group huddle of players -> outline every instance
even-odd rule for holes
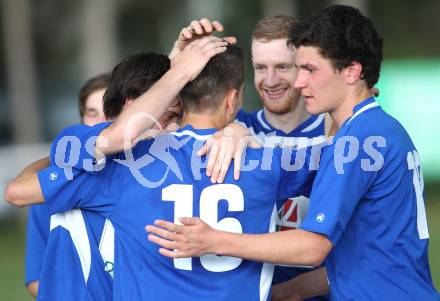
[[[17,206],[30,205],[26,249],[26,286],[38,300],[418,300],[440,300],[431,278],[428,259],[429,236],[423,197],[423,181],[419,155],[405,129],[376,103],[374,85],[378,82],[382,57],[382,39],[369,19],[351,6],[334,5],[299,21],[283,15],[264,18],[257,23],[252,36],[251,51],[255,86],[262,103],[262,109],[251,113],[242,110],[245,69],[244,54],[233,37],[218,38],[213,33],[224,31],[221,23],[204,19],[192,22],[182,30],[169,56],[151,52],[129,55],[110,72],[88,80],[81,89],[79,100],[82,123],[64,129],[52,143],[50,156],[28,166],[6,187],[5,198]]]

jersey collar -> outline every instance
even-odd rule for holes
[[[316,115],[312,115],[302,123],[300,124],[294,129],[290,133],[286,133],[281,130],[274,127],[270,125],[266,118],[264,113],[264,109],[257,112],[257,118],[261,126],[267,130],[274,131],[278,134],[276,135],[285,136],[291,136],[303,134],[311,131],[317,128],[322,122],[324,118],[324,114]]]
[[[206,140],[216,132],[219,130],[215,128],[199,129],[194,129],[191,125],[187,125],[181,128],[180,128],[174,132],[170,133],[173,135],[178,137],[187,136],[191,136],[198,140]]]
[[[379,105],[376,101],[374,97],[370,97],[353,107],[353,114],[343,125],[348,124],[355,118],[364,112],[370,109],[377,107],[379,107]]]

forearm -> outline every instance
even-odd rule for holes
[[[216,231],[217,234],[213,239],[212,247],[210,251],[212,253],[243,258],[250,260],[282,264],[319,266],[325,258],[332,246],[330,241],[324,236],[310,232],[301,230],[291,230],[265,234],[239,234],[220,231]]]
[[[322,267],[300,275],[289,281],[276,285],[272,287],[272,297],[274,301],[279,300],[283,300],[290,297],[294,296],[298,299],[302,300],[316,296],[320,296],[329,293],[329,288],[328,284],[326,268]]]
[[[32,204],[39,203],[43,203],[44,199],[38,179],[37,174],[38,171],[45,168],[49,166],[49,157],[47,157],[34,162],[29,165],[21,171],[19,175],[13,180],[8,183],[5,192],[4,196],[7,201],[12,204],[19,207]]]
[[[177,70],[170,69],[161,79],[122,112],[118,117],[113,124],[101,132],[97,141],[95,151],[95,156],[98,160],[103,155],[107,155],[121,151],[133,147],[138,138],[147,130],[152,128],[160,117],[162,116],[184,86],[189,80],[186,74]]]

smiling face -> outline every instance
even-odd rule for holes
[[[326,112],[333,113],[339,109],[347,96],[347,87],[344,80],[343,74],[344,70],[340,71],[334,69],[330,60],[325,58],[319,53],[319,49],[316,47],[301,46],[296,52],[295,64],[297,68],[297,76],[294,84],[295,88],[299,90],[304,99],[306,105],[306,109],[309,113],[314,115]]]
[[[299,100],[300,96],[298,92],[293,86],[296,70],[294,64],[294,52],[287,47],[287,39],[277,39],[269,41],[257,40],[253,39],[252,44],[252,57],[254,73],[254,83],[265,108],[270,112],[277,114],[283,114],[289,112],[294,109]]]

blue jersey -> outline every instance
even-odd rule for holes
[[[115,300],[266,300],[269,294],[273,269],[272,265],[225,256],[206,255],[199,258],[171,259],[158,254],[158,246],[147,240],[144,227],[158,219],[176,221],[180,216],[197,216],[215,228],[227,231],[249,233],[266,233],[275,228],[276,201],[297,194],[309,194],[303,189],[309,189],[314,173],[305,168],[292,172],[281,170],[285,159],[290,162],[291,156],[280,156],[281,149],[247,150],[243,169],[253,169],[252,173],[243,171],[239,181],[233,180],[232,170],[228,171],[224,184],[212,184],[205,174],[206,158],[197,157],[195,153],[215,129],[196,130],[188,126],[174,133],[157,137],[153,140],[140,142],[133,150],[132,155],[125,154],[126,160],[107,162],[105,168],[96,173],[82,172],[75,168],[65,173],[64,169],[54,166],[40,172],[39,179],[48,206],[54,211],[62,211],[75,207],[90,209],[110,219],[115,227],[115,260],[113,293]],[[87,133],[87,128],[81,128],[76,132],[85,137],[98,135],[99,131]],[[73,176],[74,180],[65,186],[65,174]],[[86,160],[81,150],[79,164]]]
[[[245,125],[254,134],[262,140],[271,139],[274,144],[293,146],[301,142],[297,137],[315,138],[316,142],[321,142],[318,140],[323,140],[325,135],[324,114],[309,117],[309,118],[289,133],[284,132],[271,126],[265,117],[263,109],[252,113],[247,113],[242,110],[237,114],[237,121]],[[302,221],[305,217],[309,206],[309,199],[304,196],[296,196],[298,197],[289,196],[284,205],[278,210],[277,227],[279,231],[294,229],[298,228]],[[273,283],[276,284],[287,281],[305,272],[309,272],[311,267],[297,267],[277,265],[274,272]],[[317,297],[306,300],[313,301],[328,300],[328,297]]]
[[[112,296],[112,279],[101,256],[99,248],[102,244],[103,239],[108,231],[108,222],[102,217],[92,212],[83,211],[76,209],[52,215],[50,221],[50,233],[45,252],[44,259],[40,275],[40,282],[37,300],[110,300]]]
[[[428,260],[428,231],[423,196],[423,180],[418,153],[407,133],[398,121],[385,113],[372,97],[355,106],[352,117],[343,124],[334,139],[334,143],[323,151],[319,170],[311,194],[309,212],[300,228],[325,235],[334,245],[325,262],[327,270],[332,300],[440,300],[432,282]]]
[[[46,204],[38,204],[30,207],[28,211],[28,219],[26,235],[25,269],[25,283],[27,287],[31,282],[40,280],[40,274],[42,267],[45,252],[49,234],[49,228],[50,216]]]
[[[111,222],[92,212],[83,212],[79,210],[51,215],[46,204],[31,206],[29,210],[26,245],[26,285],[33,281],[39,281],[38,300],[103,300],[111,299],[112,293],[112,280],[111,276],[114,256],[113,243],[114,239]]]

